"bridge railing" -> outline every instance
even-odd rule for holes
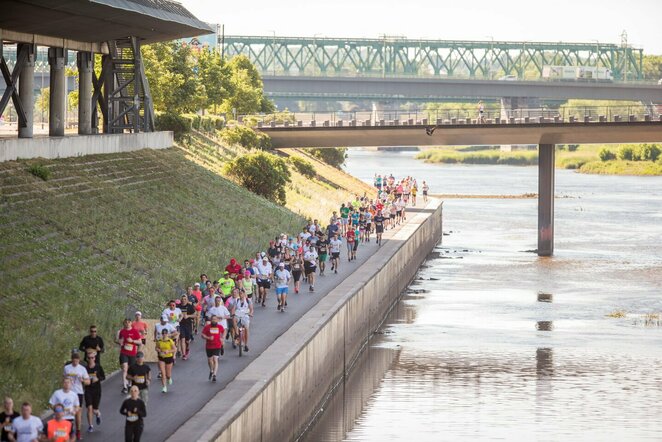
[[[425,126],[448,125],[486,124],[604,123],[615,122],[662,122],[662,110],[654,106],[627,106],[597,106],[563,107],[556,109],[545,108],[499,109],[485,109],[482,113],[477,109],[402,110],[380,110],[321,112],[282,112],[254,115],[243,115],[238,117],[238,123],[258,128],[277,127],[331,127],[384,126]]]

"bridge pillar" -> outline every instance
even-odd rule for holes
[[[49,136],[64,136],[66,117],[66,86],[65,67],[67,55],[67,50],[63,48],[51,47],[48,51],[48,57],[50,68],[50,92],[49,115]]]
[[[92,76],[93,54],[90,52],[84,52],[82,51],[77,53],[77,60],[79,76],[79,92],[78,115],[78,134],[92,134]]]
[[[27,51],[27,56],[19,75],[19,96],[23,110],[25,115],[26,125],[24,126],[19,125],[18,134],[18,138],[33,138],[34,98],[34,72],[36,47],[31,44],[19,43],[17,46],[17,56],[23,51]]]
[[[538,157],[539,179],[538,202],[538,245],[537,252],[538,256],[550,256],[553,254],[554,242],[554,186],[555,144],[540,144]]]

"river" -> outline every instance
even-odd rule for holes
[[[575,440],[662,440],[662,318],[646,323],[645,313],[662,312],[662,177],[629,177],[586,175],[564,170],[556,170],[555,256],[541,259],[529,251],[536,248],[537,199],[447,199],[444,203],[444,237],[383,327],[304,440],[316,441]],[[382,152],[350,150],[346,166],[348,172],[371,183],[374,171],[413,176],[430,184],[431,193],[509,195],[537,192],[537,167],[434,165],[413,159],[414,152]],[[624,317],[607,316],[618,311],[626,313]]]

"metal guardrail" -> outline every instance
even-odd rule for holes
[[[241,124],[259,128],[278,127],[316,127],[417,126],[487,124],[595,123],[650,122],[662,122],[662,106],[645,106],[620,106],[566,107],[558,109],[536,108],[505,110],[486,109],[481,115],[477,110],[455,109],[430,111],[426,110],[408,111],[399,110],[381,111],[318,112],[283,112],[268,114],[239,116],[237,121]]]

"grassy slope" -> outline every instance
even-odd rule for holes
[[[662,175],[662,165],[659,161],[655,163],[648,161],[627,161],[615,160],[604,163],[599,160],[598,152],[605,146],[614,152],[618,151],[618,145],[613,145],[586,144],[581,146],[575,151],[556,149],[556,168],[575,169],[583,173],[595,173],[625,175]],[[495,150],[466,151],[464,147],[445,146],[438,148],[426,150],[418,154],[417,158],[430,163],[500,164],[517,165],[537,165],[537,151],[525,151],[503,152]]]
[[[188,161],[179,149],[161,150],[54,160],[35,160],[0,163],[0,272],[3,291],[0,306],[6,313],[0,326],[0,376],[3,393],[12,394],[18,402],[27,399],[43,403],[56,382],[68,349],[75,347],[91,323],[97,323],[108,346],[112,348],[111,335],[124,315],[138,308],[153,318],[162,308],[165,301],[204,271],[215,277],[232,255],[242,258],[262,248],[271,236],[282,231],[299,231],[303,219],[285,208],[277,206]],[[25,171],[33,163],[45,164],[52,172],[51,178],[44,182]],[[103,358],[106,370],[116,367],[116,357],[111,353]],[[251,211],[233,209],[251,207]]]
[[[298,173],[290,166],[291,182],[286,189],[287,197],[286,207],[292,211],[308,218],[316,218],[325,223],[333,210],[337,210],[342,202],[348,202],[356,193],[372,192],[372,187],[338,169],[332,167],[307,154],[304,149],[282,149],[278,153],[285,156],[295,155],[305,159],[313,164],[317,173],[316,177],[311,180]],[[217,173],[222,173],[223,165],[237,154],[246,153],[245,149],[224,146],[216,140],[208,138],[196,133],[189,142],[180,144],[179,148],[183,150],[187,158]]]
[[[298,151],[287,152],[305,157],[316,166],[318,176],[310,182],[295,172],[287,192],[287,208],[274,205],[219,176],[223,163],[246,150],[239,148],[228,148],[200,135],[193,135],[190,143],[171,149],[53,160],[34,160],[0,163],[0,282],[2,289],[0,305],[7,313],[0,324],[0,394],[11,394],[17,403],[27,399],[42,405],[58,381],[61,368],[69,349],[76,346],[90,324],[95,323],[111,349],[112,334],[124,316],[140,308],[147,317],[154,317],[163,307],[164,301],[193,281],[202,270],[214,278],[231,257],[244,258],[259,249],[277,232],[298,232],[304,220],[298,213],[325,221],[331,212],[355,193],[369,191],[371,187]],[[28,173],[31,164],[43,164],[53,173],[46,183]],[[112,349],[102,359],[108,372],[116,367],[116,355]],[[251,207],[250,218],[244,207]]]

